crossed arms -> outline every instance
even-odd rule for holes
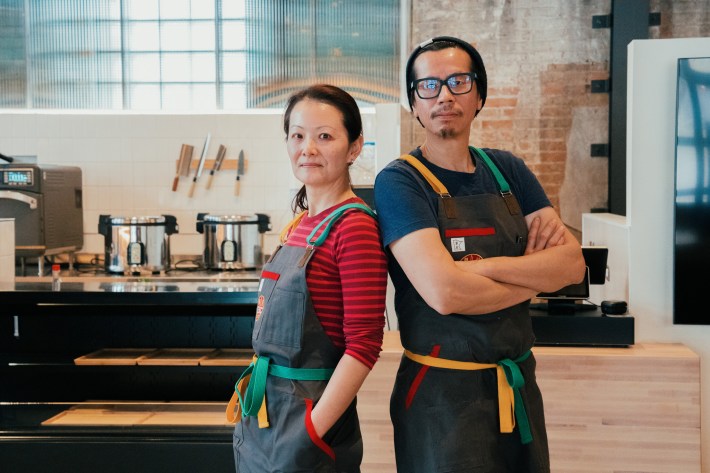
[[[481,260],[460,262],[454,261],[441,241],[438,228],[426,228],[411,233],[391,243],[390,249],[414,287],[430,307],[443,315],[452,313],[475,315],[497,311],[530,299],[540,292],[550,292],[582,280],[585,266],[580,245],[562,222],[552,207],[545,207],[525,217],[529,233],[525,255],[518,257],[494,257]]]

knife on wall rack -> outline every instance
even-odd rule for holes
[[[215,172],[220,170],[223,161],[226,153],[226,148],[224,145],[220,145],[218,149],[217,155],[213,166],[210,172],[206,187],[206,189],[211,189],[212,182]]]
[[[176,174],[173,181],[172,190],[174,193],[177,189],[180,176],[188,176],[189,174],[194,148],[192,145],[182,144],[178,162],[176,168]]]
[[[244,151],[241,149],[238,158],[237,172],[236,176],[235,187],[235,196],[239,196],[240,194],[241,177],[244,173],[245,165],[245,160]]]
[[[201,175],[203,170],[206,157],[209,146],[211,135],[212,134],[208,133],[205,141],[199,163],[192,182],[188,195],[189,198],[193,196],[197,180]]]

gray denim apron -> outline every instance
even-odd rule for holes
[[[496,473],[549,472],[549,458],[542,399],[535,377],[535,360],[530,351],[534,341],[527,302],[489,314],[470,316],[454,314],[443,316],[429,307],[415,289],[397,299],[396,311],[399,320],[401,340],[405,349],[426,359],[439,358],[472,365],[487,364],[494,368],[469,370],[444,368],[420,363],[403,355],[389,406],[394,429],[397,471],[401,473],[476,472]],[[432,186],[439,194],[438,222],[442,240],[455,260],[523,255],[527,240],[527,226],[518,204],[503,177],[483,151],[472,148],[481,162],[486,164],[496,177],[501,193],[451,197],[440,182],[410,168],[425,190]],[[499,390],[496,366],[503,366],[507,376],[511,369],[519,374],[518,386],[515,390],[515,417],[518,421],[511,433],[501,433],[502,422],[499,410]]]
[[[360,204],[346,204],[328,216],[311,234],[306,248],[280,245],[263,269],[259,287],[257,313],[252,338],[256,361],[248,368],[249,384],[239,402],[244,414],[235,427],[233,443],[237,473],[289,472],[359,472],[362,458],[362,441],[355,400],[338,421],[322,438],[318,438],[311,423],[310,412],[320,398],[327,384],[327,380],[342,356],[325,333],[315,313],[306,282],[306,268],[312,254],[325,239],[333,223],[347,210],[354,208],[373,214],[370,209]],[[264,420],[268,415],[268,426],[260,425],[261,417],[255,413],[265,408]],[[261,393],[256,394],[250,389],[261,384]],[[324,230],[317,239],[314,235],[322,225]]]

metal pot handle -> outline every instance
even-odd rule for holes
[[[29,208],[33,210],[37,208],[37,199],[31,197],[19,192],[6,190],[4,191],[0,191],[0,198],[5,198],[20,201],[25,203],[29,205]]]

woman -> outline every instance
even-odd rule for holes
[[[386,283],[386,262],[373,212],[353,193],[347,169],[359,155],[363,144],[361,117],[356,102],[344,91],[331,85],[315,85],[292,95],[288,101],[284,117],[287,148],[294,174],[304,185],[294,198],[293,209],[298,215],[282,232],[281,243],[263,269],[260,282],[256,316],[252,339],[256,357],[241,377],[234,396],[227,413],[242,415],[233,435],[237,472],[359,472],[362,455],[362,442],[356,408],[356,394],[378,357],[382,344]]]

